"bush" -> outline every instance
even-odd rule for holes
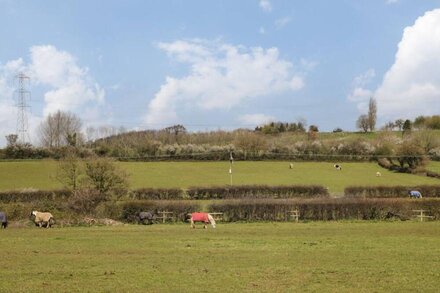
[[[92,214],[100,203],[106,200],[105,195],[96,190],[92,189],[80,189],[74,191],[72,196],[69,199],[67,204],[69,209],[78,213],[83,214]]]
[[[408,191],[413,190],[417,190],[421,192],[423,197],[440,197],[440,185],[434,185],[432,186],[426,185],[422,186],[416,186],[412,187],[404,186],[358,186],[349,187],[345,188],[344,193],[344,197],[354,197],[377,198],[399,198],[409,197]]]

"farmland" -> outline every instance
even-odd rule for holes
[[[420,176],[394,173],[381,168],[375,163],[342,163],[343,171],[334,171],[333,163],[319,162],[295,162],[292,171],[288,167],[288,162],[267,162],[237,161],[233,167],[233,185],[256,184],[277,185],[318,184],[329,188],[331,193],[341,194],[346,186],[355,185],[404,185],[409,186],[427,184],[438,184],[439,180]],[[130,188],[151,187],[161,188],[170,187],[209,186],[215,185],[220,186],[230,184],[229,169],[229,162],[122,162],[117,163],[130,174]],[[62,188],[61,184],[56,179],[57,162],[49,160],[25,161],[0,162],[0,190],[22,189],[26,188],[45,189]],[[434,162],[429,167],[434,170],[438,170],[440,163]],[[377,171],[382,172],[382,177],[374,177]]]
[[[82,292],[89,291],[102,292],[119,291],[132,292],[146,290],[152,292],[216,292],[259,291],[263,292],[300,291],[376,292],[404,291],[433,292],[437,290],[440,273],[440,222],[424,222],[320,222],[298,223],[249,223],[219,224],[217,229],[200,229],[190,230],[188,225],[172,224],[145,226],[128,225],[108,227],[78,227],[46,229],[28,228],[12,228],[0,232],[2,270],[0,292],[37,292]]]

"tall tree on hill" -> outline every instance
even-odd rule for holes
[[[375,129],[377,117],[377,103],[376,101],[372,96],[369,101],[368,120],[368,128],[370,132],[373,132]]]

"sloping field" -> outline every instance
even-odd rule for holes
[[[355,185],[403,185],[410,186],[426,184],[440,184],[438,179],[406,174],[393,173],[381,168],[376,163],[342,163],[342,171],[336,171],[333,167],[333,163],[319,162],[308,162],[294,163],[294,169],[289,169],[289,162],[242,162],[238,161],[233,164],[233,185],[256,184],[275,185],[318,184],[329,188],[331,193],[341,193],[346,186]],[[130,173],[131,188],[150,187],[178,187],[224,185],[230,185],[229,162],[123,162],[117,163]],[[56,179],[56,161],[23,161],[21,162],[0,162],[0,190],[5,190],[29,188],[46,189],[61,188],[60,184]],[[382,177],[374,176],[377,171],[382,172]]]
[[[143,226],[128,225],[111,227],[82,227],[43,229],[34,228],[8,229],[0,232],[0,256],[2,267],[0,292],[213,292],[380,292],[437,292],[440,276],[440,222],[314,222],[310,223],[289,223],[219,224],[216,230],[191,229],[184,224]]]

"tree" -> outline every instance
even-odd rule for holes
[[[368,132],[369,127],[369,123],[368,116],[369,115],[363,114],[361,115],[360,115],[356,123],[357,128],[363,130],[365,133]]]
[[[396,153],[398,157],[398,161],[402,169],[408,169],[412,171],[427,164],[427,160],[424,151],[418,144],[416,140],[408,140],[404,141],[398,149]]]
[[[395,127],[397,127],[399,131],[401,131],[404,123],[404,120],[402,119],[397,119],[394,123]]]
[[[18,140],[18,135],[14,134],[8,134],[10,135],[6,135],[7,145],[7,147],[13,147],[17,144]]]
[[[56,177],[58,181],[62,183],[67,189],[74,191],[79,188],[79,180],[83,172],[83,164],[81,160],[77,157],[74,151],[68,151],[65,157],[59,160],[58,165]]]
[[[75,136],[75,144],[81,141],[81,129],[82,123],[79,117],[72,113],[68,112],[57,111],[57,113],[49,114],[44,121],[40,124],[39,129],[40,140],[42,145],[49,148],[65,146],[69,144],[69,137]]]
[[[101,194],[107,196],[112,195],[110,194],[118,192],[122,193],[125,192],[128,187],[128,174],[117,166],[112,159],[106,158],[96,158],[88,160],[85,164],[85,184],[91,188],[96,190]]]
[[[377,103],[376,101],[372,96],[369,101],[368,120],[368,127],[370,131],[371,132],[373,132],[375,130],[377,115]]]
[[[412,126],[411,121],[408,119],[404,121],[402,128],[402,135],[407,134],[409,134],[411,132]]]

